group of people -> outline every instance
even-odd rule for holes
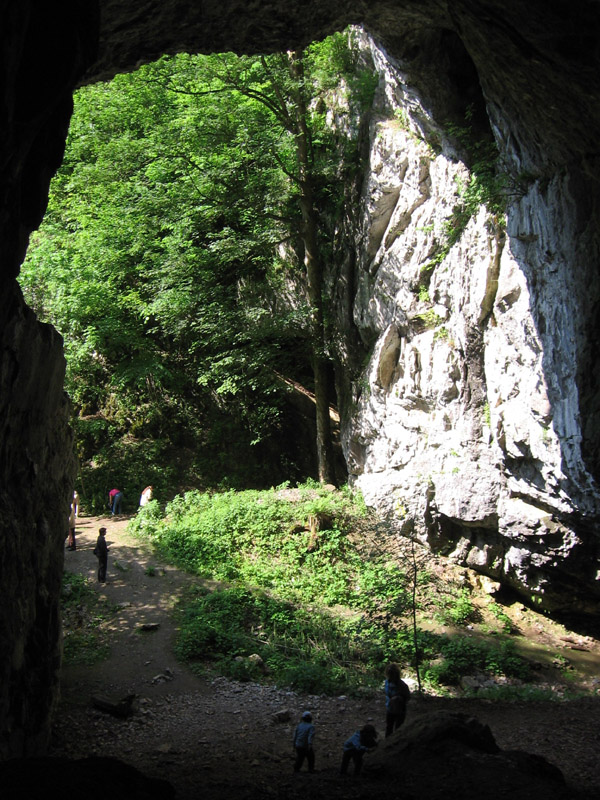
[[[401,678],[399,669],[396,664],[391,664],[387,667],[385,680],[386,716],[385,738],[389,736],[403,724],[406,714],[406,708],[410,695],[409,687]],[[346,774],[351,760],[354,764],[354,776],[360,775],[364,754],[377,747],[378,734],[374,726],[368,723],[354,733],[343,745],[340,773]],[[310,711],[304,711],[294,733],[293,744],[296,754],[293,771],[299,772],[306,760],[309,772],[314,772],[315,758],[313,743],[315,729]]]
[[[106,583],[106,575],[108,560],[108,549],[105,537],[107,531],[105,527],[100,527],[99,533],[93,553],[99,560],[98,575],[98,582]],[[70,510],[68,524],[67,549],[71,551],[76,550],[76,521],[79,514],[79,494],[74,490]],[[123,493],[120,489],[114,488],[108,492],[109,507],[113,516],[121,513]],[[140,508],[148,504],[153,496],[153,488],[150,484],[142,491],[139,502]]]
[[[389,736],[403,724],[406,714],[406,708],[410,695],[409,687],[401,678],[397,665],[391,664],[387,667],[385,682],[386,713],[385,738]],[[360,775],[364,754],[377,747],[378,733],[370,722],[355,732],[343,745],[340,773],[346,774],[351,760],[354,764],[354,775]],[[314,772],[315,760],[313,745],[315,730],[310,711],[305,711],[294,732],[293,743],[296,754],[294,771],[299,772],[306,760],[309,772]],[[93,553],[98,559],[98,581],[105,584],[109,551],[106,540],[107,529],[101,526]],[[79,511],[79,497],[75,490],[70,511],[67,549],[76,550],[75,531],[76,521]],[[111,489],[109,493],[109,504],[112,515],[120,513],[123,494],[119,489]],[[140,498],[140,507],[144,506],[152,499],[153,487],[148,485],[142,492]]]
[[[117,488],[114,488],[109,491],[108,498],[108,503],[112,516],[121,514],[123,498],[123,491]],[[153,496],[153,486],[149,485],[141,493],[139,502],[139,506],[143,507],[149,503]]]

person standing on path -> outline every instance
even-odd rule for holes
[[[106,582],[106,577],[108,554],[109,552],[105,538],[106,532],[106,528],[102,527],[99,530],[99,534],[97,539],[96,546],[93,552],[97,557],[99,562],[98,571],[98,580],[101,584]]]
[[[109,506],[111,509],[111,513],[113,516],[121,513],[121,507],[123,496],[122,490],[114,488],[109,491]]]
[[[314,772],[315,757],[312,745],[315,730],[315,726],[312,723],[312,716],[309,711],[305,711],[302,715],[300,723],[296,727],[294,735],[293,743],[296,753],[296,758],[294,766],[294,772],[299,772],[306,758],[308,765],[308,770],[310,773]]]
[[[76,534],[76,518],[78,517],[79,505],[79,497],[77,491],[73,491],[73,497],[70,509],[67,549],[74,551],[76,548],[75,532]]]
[[[146,505],[152,500],[153,494],[153,487],[150,485],[143,490],[141,494],[139,503],[140,507],[144,507]]]
[[[385,689],[386,707],[386,721],[385,738],[387,738],[402,725],[406,716],[406,709],[408,701],[410,697],[410,691],[408,685],[401,679],[399,670],[396,664],[390,664],[386,671]]]

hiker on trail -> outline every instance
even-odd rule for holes
[[[121,514],[121,507],[123,496],[122,490],[114,488],[109,491],[109,506],[111,510],[112,515]]]
[[[141,494],[139,503],[140,507],[144,507],[146,505],[152,500],[153,492],[153,487],[150,485],[143,490]]]
[[[77,491],[74,490],[72,502],[70,508],[68,537],[67,548],[72,551],[76,550],[76,542],[75,538],[76,528],[76,518],[78,517],[79,505],[79,497]]]
[[[315,726],[312,723],[312,714],[308,711],[304,711],[302,715],[300,723],[296,727],[293,740],[293,745],[296,752],[296,758],[294,766],[294,772],[299,772],[306,758],[309,772],[314,772],[315,757],[312,745],[315,730]]]
[[[106,532],[106,528],[102,527],[99,530],[99,534],[97,539],[96,546],[93,552],[97,557],[99,562],[98,571],[98,580],[101,584],[106,582],[106,577],[108,554],[109,550],[105,538]]]
[[[372,750],[377,747],[377,741],[378,735],[376,730],[372,724],[366,724],[363,728],[355,732],[343,745],[343,753],[340,771],[342,775],[346,774],[350,761],[354,761],[354,775],[357,776],[361,773],[363,757],[365,753]]]
[[[396,664],[390,664],[386,671],[385,689],[386,707],[386,721],[385,738],[389,737],[391,733],[400,727],[404,721],[406,714],[406,708],[410,695],[410,691],[408,685],[401,679],[399,670]]]

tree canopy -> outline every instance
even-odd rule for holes
[[[63,165],[54,179],[46,219],[33,239],[20,279],[27,299],[42,319],[52,322],[64,336],[67,361],[67,388],[75,407],[79,454],[89,482],[100,485],[125,460],[131,473],[149,470],[156,485],[180,478],[158,474],[157,458],[165,465],[164,448],[184,445],[190,454],[185,466],[191,483],[230,480],[235,472],[225,453],[259,451],[282,428],[287,389],[282,376],[316,390],[315,356],[324,363],[329,359],[321,283],[313,287],[307,273],[307,220],[303,200],[310,189],[310,223],[320,271],[331,257],[333,236],[343,201],[343,185],[357,165],[357,118],[374,90],[373,72],[364,63],[351,33],[338,34],[299,53],[240,58],[232,54],[166,57],[107,83],[85,87],[78,92]],[[306,462],[293,465],[290,478],[305,477]],[[208,458],[207,447],[218,447],[220,457]],[[320,316],[320,329],[314,327],[315,308]],[[267,468],[262,480],[273,480]],[[323,397],[328,411],[331,394]]]

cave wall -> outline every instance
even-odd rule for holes
[[[61,647],[61,631],[58,605],[63,563],[63,551],[69,507],[68,498],[74,474],[68,403],[63,387],[65,365],[61,338],[50,325],[41,325],[23,301],[17,287],[13,293],[6,291],[0,303],[3,326],[0,332],[0,421],[2,440],[0,448],[1,492],[0,564],[2,605],[0,612],[0,718],[1,722],[0,756],[37,753],[45,746],[49,728],[49,718],[58,689]]]
[[[43,751],[56,692],[60,645],[57,606],[68,505],[73,476],[67,401],[62,392],[64,364],[59,337],[47,326],[40,325],[24,304],[15,280],[31,231],[39,225],[45,209],[49,181],[61,158],[74,86],[130,69],[165,52],[280,49],[307,42],[352,22],[365,24],[399,64],[408,92],[413,132],[422,136],[431,121],[459,111],[470,92],[482,97],[494,132],[513,169],[530,177],[530,187],[511,216],[499,266],[525,299],[542,349],[541,372],[552,415],[552,464],[560,465],[564,506],[551,505],[545,510],[563,514],[557,524],[568,527],[568,514],[575,515],[582,541],[591,541],[596,501],[594,479],[598,471],[598,382],[594,375],[597,326],[597,138],[599,126],[598,3],[591,0],[534,0],[526,4],[512,0],[374,0],[309,0],[301,4],[283,0],[267,0],[249,5],[239,0],[164,0],[106,0],[83,3],[73,0],[1,0],[0,5],[0,283],[0,429],[2,433],[0,663],[0,757]],[[375,322],[356,312],[356,329],[346,337],[349,359],[355,357],[357,330],[369,348],[380,342],[385,352],[377,375],[381,385],[390,385],[400,364],[395,354],[407,311],[397,304],[398,331],[387,331],[375,302]],[[483,340],[493,332],[478,325],[465,338],[468,371],[456,381],[469,397],[469,410],[479,406],[493,368],[482,354],[495,350]],[[351,409],[344,412],[348,455],[356,475],[382,477],[369,463],[369,440],[354,435],[357,418]],[[367,286],[359,258],[346,264],[345,302],[348,309]],[[553,268],[559,273],[566,309],[559,313],[544,286]],[[466,528],[463,513],[438,515],[437,533]],[[485,264],[495,252],[480,229],[468,232]],[[428,521],[443,497],[430,498],[428,485],[421,517]],[[472,522],[473,535],[487,535],[490,510],[482,529],[480,512]],[[373,422],[383,438],[393,442],[384,417]],[[481,460],[502,456],[479,440]],[[515,359],[523,334],[516,319]],[[546,252],[550,243],[558,245],[552,261]],[[495,474],[509,475],[507,460]]]
[[[61,652],[60,616],[58,607],[69,505],[74,476],[73,442],[69,426],[69,406],[63,388],[65,365],[61,338],[51,326],[40,324],[25,304],[15,278],[26,249],[29,234],[39,223],[45,210],[49,180],[60,163],[72,107],[72,86],[95,56],[94,14],[78,2],[62,3],[59,12],[52,3],[24,2],[18,3],[3,2],[0,6],[0,44],[2,49],[0,95],[0,486],[0,757],[41,752],[46,744],[52,707],[57,695]]]

